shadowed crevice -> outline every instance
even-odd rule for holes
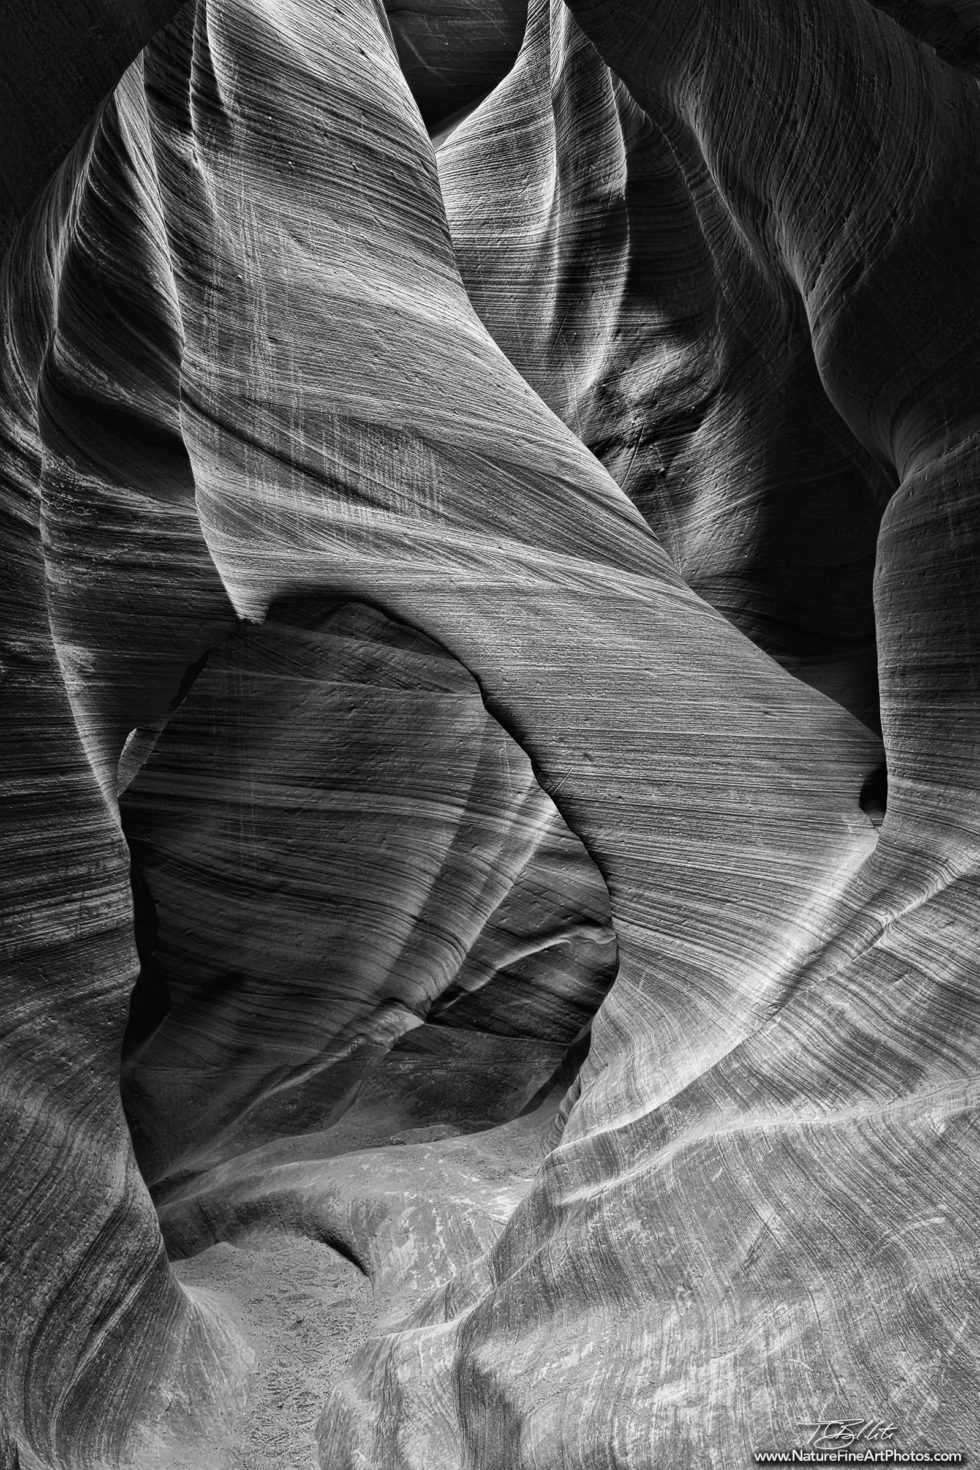
[[[351,1125],[351,1108],[382,1134],[440,1124],[468,1132],[516,1117],[549,1086],[613,981],[617,964],[608,893],[597,869],[536,780],[526,755],[486,710],[475,680],[456,658],[426,635],[367,604],[327,597],[298,597],[278,602],[263,625],[243,625],[207,656],[120,799],[123,823],[133,856],[134,914],[142,967],[133,995],[123,1063],[123,1094],[140,1165],[158,1194],[165,1181],[284,1136]]]

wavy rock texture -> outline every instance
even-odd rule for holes
[[[401,1107],[434,1066],[442,1073],[443,1106],[462,1064],[468,1083],[459,1101],[477,1125],[512,1117],[548,1079],[568,1046],[587,1025],[616,974],[616,957],[606,884],[537,782],[524,753],[487,713],[475,682],[457,662],[424,637],[362,605],[309,605],[242,631],[213,654],[121,799],[123,827],[148,899],[141,981],[135,996],[124,1088],[143,1176],[156,1183],[195,1145],[212,1145],[231,1127],[237,1149],[331,1121],[398,1039]],[[496,1072],[495,1096],[473,1082]],[[509,1060],[517,1065],[511,1086],[502,1086]]]
[[[418,6],[394,0],[384,6],[399,63],[424,120],[430,128],[440,126],[484,99],[511,67],[520,50],[527,22],[527,0],[431,0]]]
[[[315,1436],[328,1470],[583,1470],[730,1465],[826,1416],[891,1418],[908,1445],[978,1446],[975,928],[978,902],[976,385],[979,107],[974,6],[844,0],[532,0],[525,27],[518,8],[387,13],[369,0],[194,0],[130,67],[21,224],[4,259],[2,364],[4,924],[3,1432],[10,1465],[309,1465]],[[80,67],[55,143],[24,128],[24,203],[130,43]],[[137,1167],[118,1092],[123,1042],[126,1106],[155,1205]],[[379,1314],[372,1323],[356,1268],[370,1276]]]
[[[4,18],[4,61],[0,83],[0,134],[5,140],[0,166],[0,247],[5,250],[14,227],[74,144],[95,110],[145,43],[180,7],[170,0],[81,0],[69,10],[51,3],[14,8]]]
[[[774,288],[754,251],[739,235],[696,141],[660,97],[644,98],[645,111],[605,64],[567,12],[536,5],[519,61],[489,102],[456,127],[438,151],[439,172],[458,261],[471,299],[493,336],[525,378],[600,459],[650,524],[688,584],[787,668],[878,727],[872,585],[879,514],[895,482],[846,430],[821,387],[801,298]]]

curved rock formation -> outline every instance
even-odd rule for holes
[[[908,1448],[980,1446],[975,1332],[977,775],[976,414],[979,105],[972,7],[859,0],[532,0],[522,44],[519,9],[386,12],[371,0],[192,0],[132,64],[19,225],[3,263],[0,437],[5,570],[2,624],[5,1194],[0,1203],[4,1449],[10,1465],[193,1467],[270,1463],[241,1403],[302,1371],[305,1407],[285,1406],[276,1455],[309,1464],[315,1419],[322,1466],[423,1470],[734,1465],[825,1420],[882,1418]],[[153,21],[147,9],[95,63],[85,48],[51,134],[24,135],[21,206]],[[370,1276],[382,1315],[312,1367],[287,1314],[358,1300],[355,1269]],[[257,1324],[272,1281],[283,1284],[275,1352]],[[118,1092],[124,1037],[126,1105],[157,1208],[138,1169]]]
[[[4,59],[0,84],[0,137],[5,139],[0,164],[0,250],[6,250],[13,229],[75,143],[95,111],[143,46],[179,10],[179,0],[83,0],[69,12],[55,4],[34,5],[29,11],[17,9],[5,16]]]
[[[155,1184],[189,1153],[220,1144],[223,1155],[334,1121],[395,1042],[402,1063],[415,1054],[423,1071],[439,1068],[446,1117],[465,1107],[477,1126],[511,1118],[551,1076],[568,1045],[586,1028],[615,975],[616,958],[606,885],[533,776],[526,756],[487,713],[471,675],[431,641],[361,604],[313,604],[275,611],[261,627],[246,627],[214,652],[121,798],[123,825],[147,904],[142,934],[143,965],[134,1000],[123,1086],[143,1176]],[[448,1096],[470,1040],[467,1094],[450,1107]],[[412,1076],[399,1076],[400,1107],[407,1111]],[[495,1070],[495,1096],[473,1082]],[[501,1087],[507,1059],[518,1064],[510,1086]]]
[[[508,73],[520,49],[527,21],[527,0],[425,0],[419,3],[391,0],[384,6],[401,69],[429,129],[442,126],[483,99]]]
[[[878,522],[895,480],[846,430],[821,388],[802,300],[779,287],[735,224],[697,143],[664,96],[633,98],[564,7],[535,4],[519,61],[491,99],[454,129],[438,150],[440,179],[456,253],[469,296],[494,338],[540,395],[601,460],[649,523],[688,584],[787,668],[878,727],[872,588]]]

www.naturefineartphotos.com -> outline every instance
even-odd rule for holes
[[[0,1470],[740,1470],[775,1452],[787,1463],[980,1463],[978,984],[980,941],[980,4],[972,0],[343,0],[5,0],[0,45],[0,1160]]]

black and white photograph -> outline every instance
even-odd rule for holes
[[[770,1466],[980,1466],[980,0],[0,0],[0,1470],[742,1470]]]

